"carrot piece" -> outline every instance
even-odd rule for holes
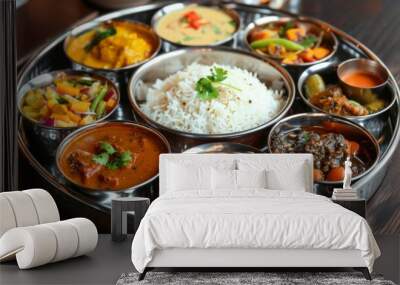
[[[346,150],[349,155],[357,155],[359,151],[360,147],[360,146],[357,142],[349,140],[346,140]]]
[[[307,62],[311,62],[315,61],[314,57],[314,53],[312,49],[308,49],[299,54],[299,57],[303,59],[303,61]]]
[[[114,108],[115,104],[116,104],[116,100],[115,100],[111,98],[112,99],[110,99],[106,102],[106,106],[107,110],[112,110],[110,109]]]
[[[317,47],[319,48],[315,48],[313,49],[314,55],[314,57],[318,60],[323,58],[327,56],[328,54],[329,56],[330,51],[329,49],[322,47]]]
[[[62,81],[57,81],[56,84],[56,88],[57,92],[58,92],[62,94],[67,94],[73,96],[78,96],[80,93],[80,89],[75,87],[71,85],[66,82]]]
[[[298,41],[298,40],[306,35],[306,31],[304,29],[300,28],[291,28],[293,29],[289,29],[286,31],[286,35],[287,39],[291,40],[292,41]]]
[[[67,114],[70,120],[71,121],[77,123],[79,123],[81,121],[81,117],[79,115],[75,114],[74,113],[69,111]]]
[[[341,167],[336,167],[331,169],[327,175],[326,180],[331,181],[338,181],[343,180],[345,174],[343,173],[345,172],[344,167],[339,166]]]
[[[72,111],[79,113],[81,113],[89,111],[90,105],[92,103],[88,102],[73,102],[70,107]]]

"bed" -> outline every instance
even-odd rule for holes
[[[329,198],[313,194],[312,170],[313,166],[312,154],[165,154],[160,157],[160,196],[151,204],[136,233],[132,245],[132,263],[141,274],[138,279],[143,279],[147,271],[154,268],[213,267],[257,268],[284,267],[350,267],[361,270],[366,278],[370,279],[374,261],[381,254],[366,219],[332,202]]]

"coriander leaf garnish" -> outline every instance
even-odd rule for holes
[[[96,31],[94,36],[92,39],[84,48],[86,52],[89,52],[97,45],[103,40],[106,38],[116,34],[116,32],[117,32],[115,28],[111,26],[111,27],[105,29],[99,30]]]
[[[204,77],[202,78],[201,78],[197,81],[195,89],[199,98],[202,100],[207,100],[217,98],[219,94],[218,91],[213,85],[211,80],[205,77]]]
[[[110,155],[114,154],[116,151],[114,147],[109,143],[105,142],[100,142],[100,149],[106,153]]]
[[[295,24],[291,21],[288,22],[284,24],[286,25],[284,25],[279,28],[279,32],[278,33],[280,37],[284,37],[286,33],[286,31],[290,29],[295,27]]]
[[[216,82],[220,82],[226,79],[227,77],[228,72],[222,68],[218,67],[213,67],[215,68],[211,70],[211,76],[207,76],[207,78],[211,81]]]
[[[242,91],[235,87],[228,84],[222,82],[227,78],[228,72],[222,68],[218,67],[214,67],[211,71],[211,75],[204,77],[200,78],[196,83],[195,89],[198,97],[202,100],[208,100],[218,98],[219,94],[217,87],[224,86],[237,91]]]
[[[109,169],[116,170],[127,166],[132,160],[132,156],[130,151],[118,152],[110,143],[106,142],[99,142],[99,149],[101,152],[92,156],[92,160],[96,163],[104,166]]]
[[[318,40],[318,38],[316,36],[312,35],[305,37],[299,44],[303,46],[304,48],[308,48],[314,45]]]
[[[104,152],[96,155],[93,155],[92,160],[96,163],[102,165],[106,165],[108,163],[109,159],[109,154],[108,154]]]
[[[132,157],[130,152],[129,151],[125,151],[125,152],[120,153],[111,161],[107,163],[106,167],[112,170],[118,169],[126,166],[132,161]]]

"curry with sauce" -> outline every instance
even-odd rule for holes
[[[151,131],[138,125],[119,123],[109,123],[86,130],[80,133],[65,146],[60,155],[58,161],[58,165],[61,172],[73,183],[88,189],[97,190],[117,190],[126,189],[142,183],[157,175],[158,171],[159,155],[162,153],[169,152],[169,148],[161,138]]]
[[[66,44],[66,53],[75,62],[91,67],[96,68],[107,69],[120,68],[141,62],[151,57],[156,50],[158,45],[156,39],[156,35],[150,32],[150,28],[146,29],[144,26],[128,21],[111,21],[103,23],[99,26],[80,35],[68,38]]]
[[[199,46],[212,44],[223,40],[231,36],[237,29],[237,24],[232,17],[222,10],[221,9],[195,5],[189,5],[188,7],[175,11],[169,13],[160,19],[155,28],[156,32],[160,37],[172,42],[190,46]]]
[[[315,182],[330,181],[342,181],[344,177],[344,163],[348,156],[352,163],[352,168],[353,177],[360,175],[368,169],[372,162],[372,158],[368,149],[364,147],[366,144],[364,140],[351,133],[347,127],[341,124],[330,122],[326,122],[319,126],[310,126],[293,129],[293,131],[285,132],[275,137],[272,141],[272,147],[271,152],[276,153],[313,153],[314,163],[313,177]]]

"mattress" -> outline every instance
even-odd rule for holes
[[[284,191],[260,189],[242,189],[238,191],[224,191],[207,195],[204,191],[199,194],[197,190],[166,193],[154,201],[141,222],[132,244],[132,261],[137,271],[142,272],[153,258],[155,250],[176,248],[207,249],[229,248],[234,249],[310,249],[359,250],[367,267],[372,271],[374,261],[380,254],[379,248],[365,219],[358,215],[334,203],[328,198],[310,193],[297,191]]]

